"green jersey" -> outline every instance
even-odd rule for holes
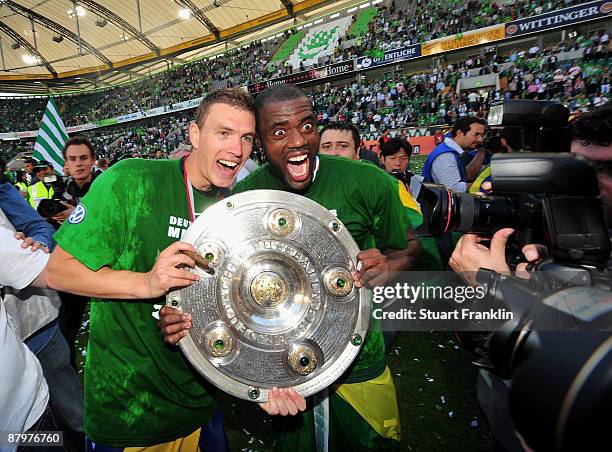
[[[153,314],[153,304],[164,304],[164,299],[108,300],[92,299],[90,314],[90,331],[85,373],[85,432],[91,440],[102,445],[123,447],[154,445],[187,436],[209,420],[216,410],[216,403],[207,391],[205,381],[199,377],[178,348],[166,345]],[[159,253],[180,238],[190,223],[190,211],[181,162],[177,160],[149,160],[129,159],[115,165],[96,179],[89,192],[55,236],[57,244],[94,272],[106,266],[116,270],[146,272],[151,270]],[[195,191],[196,211],[200,211],[217,201],[217,196],[203,194]]]
[[[405,249],[407,245],[407,231],[410,225],[407,209],[402,205],[398,193],[397,183],[382,170],[367,162],[349,160],[343,157],[320,155],[318,171],[308,189],[300,194],[316,202],[333,212],[347,228],[361,250],[377,248],[383,252],[388,249]],[[372,319],[373,326],[367,336],[360,354],[343,380],[346,384],[370,380],[382,374],[386,365],[384,354],[384,343],[379,324]],[[281,181],[271,173],[269,164],[265,164],[239,183],[234,189],[234,193],[257,189],[287,190]]]

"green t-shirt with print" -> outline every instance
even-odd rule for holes
[[[405,249],[407,245],[406,231],[411,226],[407,211],[400,201],[396,183],[382,170],[367,162],[349,160],[343,157],[319,155],[319,167],[314,180],[306,191],[300,194],[316,202],[335,213],[339,220],[345,225],[360,249],[378,248],[383,252],[388,249]],[[343,378],[343,383],[352,383],[369,380],[380,375],[385,370],[384,342],[379,323],[372,320],[371,327],[359,356]],[[269,164],[265,164],[236,185],[233,191],[235,193],[258,189],[287,190],[281,181],[271,173]]]
[[[92,441],[105,446],[148,446],[173,440],[190,434],[210,419],[216,410],[216,403],[207,390],[209,386],[195,371],[178,348],[165,344],[153,314],[153,304],[163,304],[164,300],[160,298],[143,300],[108,300],[92,299],[90,311],[90,330],[84,382],[85,432]],[[190,223],[190,210],[180,161],[127,159],[115,165],[98,177],[76,211],[54,236],[58,244],[90,269],[96,271],[105,266],[117,270],[146,272],[152,269],[158,253],[179,239]],[[208,196],[195,191],[196,212],[219,200],[214,193]]]

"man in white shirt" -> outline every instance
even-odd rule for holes
[[[0,431],[26,431],[33,427],[43,416],[49,399],[49,391],[40,364],[34,355],[23,342],[19,332],[18,320],[11,312],[7,312],[3,295],[0,299],[0,363],[4,363],[0,367],[0,427]],[[4,213],[0,209],[0,286],[22,289],[28,286],[44,287],[42,272],[50,256],[41,250],[33,251],[21,248],[21,241],[14,238],[14,231],[6,226]]]

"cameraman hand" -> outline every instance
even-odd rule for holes
[[[516,268],[515,272],[516,276],[525,279],[529,279],[531,276],[531,271],[530,264],[539,261],[547,256],[547,250],[544,245],[536,244],[527,244],[522,248],[522,252],[528,262],[524,263],[519,263]]]
[[[59,202],[67,208],[63,211],[58,214],[58,215],[51,217],[51,219],[61,224],[69,217],[75,208],[75,207],[63,201]]]
[[[509,237],[514,231],[512,228],[504,228],[495,233],[491,240],[491,245],[490,249],[479,243],[487,239],[474,234],[466,234],[462,236],[458,242],[449,262],[450,267],[456,272],[469,284],[473,286],[479,286],[475,279],[477,271],[481,268],[486,268],[501,273],[507,273],[511,271],[506,263],[505,252],[506,243]]]
[[[20,245],[24,250],[31,246],[31,251],[34,252],[40,249],[46,253],[50,253],[48,247],[32,238],[33,237],[26,237],[23,232],[17,232],[14,236],[17,240],[21,240],[24,242]]]

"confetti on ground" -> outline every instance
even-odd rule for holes
[[[449,411],[448,414],[448,415],[451,419],[454,415],[454,412],[453,411]]]
[[[441,402],[443,405],[444,403],[445,405],[446,401],[444,396],[440,396]]]
[[[459,350],[461,348],[459,346],[455,345],[454,348],[455,350]]]
[[[478,421],[475,419],[470,422],[470,426],[473,428],[477,428],[478,426]]]
[[[417,358],[412,359],[417,362],[419,362],[421,361]]]
[[[396,349],[394,349],[394,353],[397,357],[400,353],[399,351],[396,347]]]
[[[246,429],[243,428],[242,430],[246,435],[250,435],[250,431],[249,433]]]
[[[445,345],[440,344],[438,344],[438,347],[442,349],[446,348],[443,346]]]
[[[396,373],[396,376],[400,377],[402,375],[400,373]]]
[[[261,444],[264,445],[264,442],[259,439],[256,440]]]

